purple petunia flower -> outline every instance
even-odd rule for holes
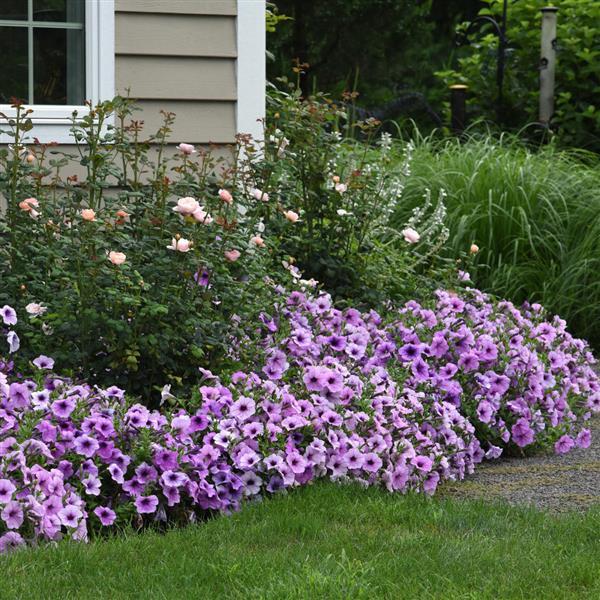
[[[0,479],[0,503],[5,504],[11,500],[12,496],[16,489],[15,485],[8,479]]]
[[[531,444],[534,440],[534,432],[531,428],[528,421],[522,417],[515,424],[511,429],[511,433],[513,441],[520,447],[524,447]]]
[[[154,464],[162,470],[172,470],[176,469],[178,464],[177,458],[177,453],[166,449],[161,449],[154,453],[153,460]]]
[[[312,391],[321,391],[325,385],[325,376],[326,374],[322,368],[316,367],[308,367],[304,373],[303,380],[306,386],[307,390]]]
[[[17,334],[13,331],[9,331],[6,337],[6,339],[9,345],[9,353],[14,353],[18,351],[20,347],[20,340]]]
[[[64,526],[72,528],[77,528],[79,524],[79,520],[84,516],[80,509],[73,505],[69,505],[59,511],[58,514],[60,521]]]
[[[32,361],[35,366],[40,369],[45,369],[49,370],[53,369],[55,361],[51,358],[44,355],[41,355]]]
[[[557,454],[563,454],[567,453],[575,447],[575,442],[572,437],[566,435],[562,435],[555,444],[555,450]]]
[[[62,419],[67,419],[71,414],[75,408],[76,404],[76,400],[72,398],[64,398],[55,401],[51,405],[51,409],[54,415]]]
[[[16,532],[8,532],[0,537],[0,554],[7,553],[16,549],[26,544],[21,535]]]
[[[82,485],[83,483],[86,493],[86,494],[96,496],[100,495],[101,483],[99,478],[92,476],[90,476],[82,480]]]
[[[344,459],[346,466],[350,469],[359,469],[363,466],[364,460],[364,456],[357,448],[353,448],[344,455]]]
[[[299,474],[303,473],[307,465],[307,461],[297,452],[291,452],[286,458],[286,462],[287,464],[295,474]]]
[[[254,401],[249,398],[242,397],[234,403],[230,408],[230,415],[234,417],[240,421],[243,421],[255,414],[256,406]]]
[[[91,458],[95,454],[99,447],[98,441],[91,437],[83,435],[76,438],[74,442],[74,448],[76,453],[86,457]]]
[[[135,505],[136,509],[139,514],[150,514],[155,512],[157,508],[158,504],[158,498],[154,495],[147,496],[138,496],[135,501]]]
[[[144,462],[139,465],[138,466],[135,471],[136,476],[139,481],[144,484],[151,482],[156,481],[158,474],[154,467]]]
[[[94,509],[94,513],[98,518],[103,526],[111,526],[115,522],[116,518],[116,513],[111,509],[107,507],[103,506],[99,506]]]
[[[425,473],[429,473],[433,466],[433,461],[427,456],[421,455],[417,455],[411,459],[411,463],[414,467],[420,471]]]
[[[180,487],[189,481],[189,477],[185,474],[181,472],[177,472],[168,470],[164,472],[161,476],[160,480],[162,484],[166,487]]]
[[[371,452],[364,455],[363,469],[368,472],[372,473],[376,473],[380,469],[382,465],[382,461],[380,457],[375,453]]]
[[[18,502],[10,500],[5,506],[1,513],[1,517],[4,522],[9,529],[18,529],[22,525],[24,518],[23,510]]]
[[[0,315],[2,318],[5,325],[13,325],[17,324],[17,315],[15,310],[11,307],[5,304],[0,310]]]
[[[202,271],[197,271],[194,275],[194,279],[199,286],[205,287],[209,287],[210,279],[210,275],[208,271],[203,269]]]
[[[589,447],[591,443],[591,433],[589,429],[582,429],[578,434],[576,440],[576,445],[580,448],[584,448],[584,449]]]

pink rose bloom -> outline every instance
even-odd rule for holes
[[[213,220],[211,216],[205,211],[203,207],[199,206],[192,214],[193,218],[197,221],[206,224],[210,224]]]
[[[255,235],[257,236],[253,236],[250,240],[250,243],[258,247],[265,247],[265,243],[262,237],[258,235]]]
[[[40,213],[33,208],[39,206],[39,202],[36,198],[30,197],[32,198],[27,198],[19,203],[19,207],[23,212],[28,212],[31,218],[36,219]]]
[[[347,185],[343,183],[336,183],[335,185],[335,189],[338,193],[342,194],[346,192],[347,190]]]
[[[173,207],[173,211],[178,212],[184,216],[192,215],[199,207],[198,202],[194,198],[190,197],[180,198],[177,202],[177,206]]]
[[[286,219],[293,223],[297,222],[299,218],[299,215],[295,211],[289,210],[283,213]]]
[[[269,195],[266,193],[256,188],[251,190],[251,195],[257,200],[261,200],[265,202],[269,202]]]
[[[233,198],[230,192],[224,189],[219,189],[218,194],[220,199],[226,203],[230,205],[233,203]]]
[[[82,219],[86,221],[90,221],[90,222],[95,220],[96,214],[94,210],[90,209],[83,209],[80,214],[81,214]]]
[[[177,238],[172,238],[172,242],[171,245],[167,246],[168,249],[180,252],[188,252],[191,248],[192,242],[184,238],[175,239]]]
[[[185,155],[191,155],[195,153],[196,153],[196,151],[194,145],[185,143],[180,143],[177,147],[177,149]]]
[[[479,252],[479,247],[477,244],[473,243],[470,247],[470,252],[471,254],[475,254]]]
[[[224,252],[225,257],[228,261],[233,262],[237,261],[240,258],[241,254],[238,250],[234,249],[232,250],[228,250]]]
[[[42,304],[34,303],[28,303],[30,304],[26,305],[25,309],[27,313],[33,316],[37,316],[41,315],[47,311],[47,307],[43,306]]]
[[[36,198],[30,197],[32,198],[27,198],[20,202],[19,205],[20,208],[25,211],[29,211],[34,207],[39,207],[39,202]]]
[[[417,243],[420,239],[420,235],[418,232],[411,228],[407,228],[401,231],[401,232],[406,242],[413,244]]]
[[[123,264],[126,260],[126,254],[120,252],[110,251],[108,257],[109,259],[112,264],[119,265]]]

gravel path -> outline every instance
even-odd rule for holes
[[[597,418],[590,422],[592,433],[592,445],[586,449],[576,449],[564,455],[546,454],[524,458],[510,458],[484,462],[476,467],[476,472],[463,481],[445,484],[440,490],[444,496],[464,498],[480,498],[505,500],[512,504],[529,504],[553,512],[582,511],[595,504],[600,504],[600,419]]]

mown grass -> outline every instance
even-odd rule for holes
[[[394,222],[401,226],[414,204],[420,203],[425,189],[431,189],[435,198],[439,189],[447,190],[448,222],[451,232],[450,251],[455,257],[467,250],[473,241],[481,247],[474,276],[475,283],[484,289],[519,302],[526,300],[539,302],[568,321],[571,330],[600,348],[600,180],[600,160],[598,156],[577,151],[559,151],[550,146],[531,150],[512,137],[471,137],[463,142],[453,139],[438,142],[432,138],[418,139],[412,166],[412,174],[404,193],[404,200]]]
[[[247,508],[239,514],[163,534],[148,532],[84,544],[67,543],[21,551],[0,559],[0,596],[5,600],[11,598],[178,598],[553,598],[600,598],[600,510],[557,517],[538,511],[499,504],[394,496],[378,490],[321,483]]]

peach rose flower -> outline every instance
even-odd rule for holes
[[[188,156],[193,154],[196,153],[195,146],[191,144],[184,143],[180,143],[177,147],[178,150],[183,153],[183,154]]]
[[[177,202],[177,206],[173,207],[173,211],[178,212],[184,216],[188,216],[193,214],[199,207],[198,202],[192,197],[182,197]]]
[[[108,258],[112,264],[119,265],[123,264],[126,260],[126,254],[119,252],[112,251],[108,253]]]
[[[230,205],[233,203],[233,198],[231,194],[228,190],[223,189],[219,189],[218,192],[219,198],[226,203]]]
[[[184,238],[172,238],[172,242],[171,245],[167,246],[168,249],[180,252],[186,253],[191,249],[192,243],[191,241]]]
[[[235,262],[236,261],[240,258],[241,254],[238,250],[235,249],[224,251],[224,255],[227,260],[231,262]]]
[[[420,239],[420,235],[418,232],[411,228],[407,228],[401,231],[401,232],[406,242],[413,244],[417,243]]]

